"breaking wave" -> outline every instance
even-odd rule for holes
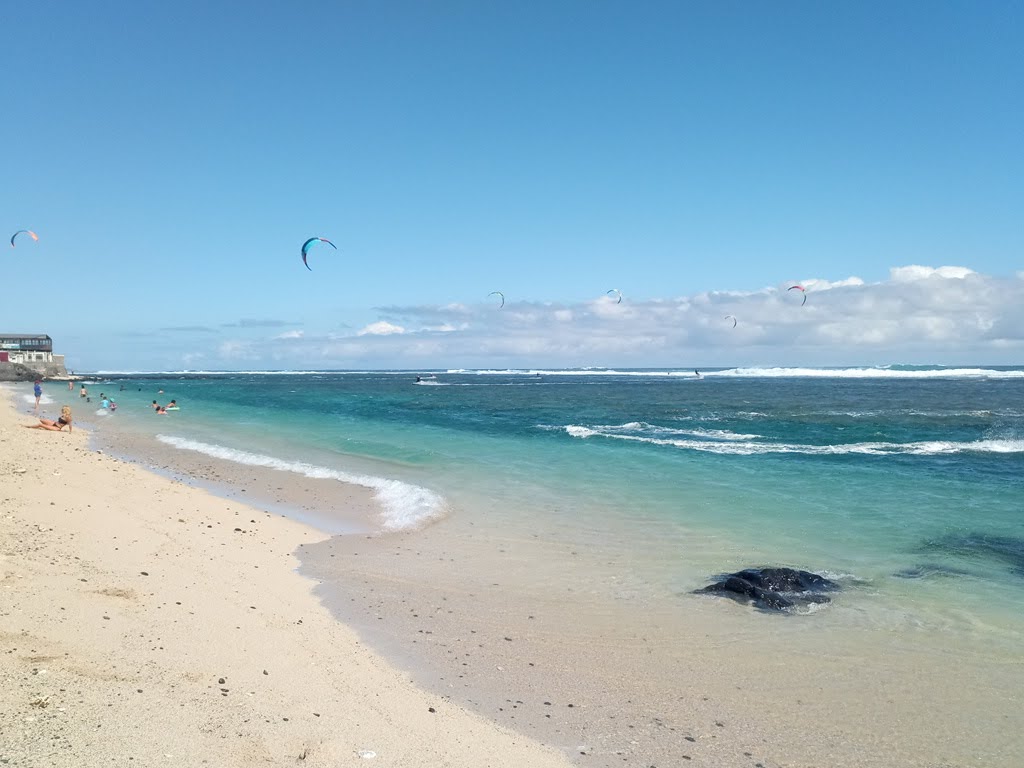
[[[825,455],[838,455],[851,454],[884,456],[889,455],[915,455],[922,456],[969,453],[1010,454],[1024,453],[1024,439],[990,439],[970,441],[924,441],[904,443],[886,442],[865,442],[845,444],[822,445],[758,442],[754,438],[759,436],[730,433],[714,436],[719,439],[703,439],[695,433],[693,438],[683,437],[661,437],[646,435],[629,434],[625,424],[619,427],[568,425],[561,428],[570,436],[579,439],[602,438],[673,447],[683,449],[727,455],[790,454]],[[709,431],[702,437],[709,438],[718,430]]]
[[[442,497],[430,490],[400,481],[365,475],[356,475],[320,466],[258,454],[194,440],[161,434],[156,437],[161,442],[173,447],[245,465],[264,467],[298,474],[317,479],[331,479],[372,489],[382,509],[382,528],[393,531],[416,528],[430,520],[442,516],[444,509],[444,501]]]

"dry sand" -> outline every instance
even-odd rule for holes
[[[353,631],[334,619],[311,592],[315,583],[296,574],[295,548],[326,536],[303,524],[159,476],[89,449],[87,434],[21,429],[35,420],[12,404],[8,389],[0,405],[0,764],[22,766],[254,766],[258,765],[527,766],[568,766],[565,756],[415,686],[407,676],[363,645]]]

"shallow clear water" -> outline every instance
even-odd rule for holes
[[[627,565],[642,589],[661,596],[689,592],[715,573],[760,564],[786,564],[845,576],[861,597],[849,621],[985,633],[1016,643],[1024,633],[1024,368],[791,370],[658,371],[437,372],[417,383],[412,372],[188,375],[119,379],[89,385],[94,404],[101,389],[116,398],[118,412],[95,420],[98,430],[120,423],[157,434],[170,446],[316,476],[361,482],[375,488],[385,509],[384,527],[399,530],[444,515],[474,516],[501,530],[538,531],[608,553],[608,561]],[[147,407],[152,398],[179,400],[181,411],[158,417]]]

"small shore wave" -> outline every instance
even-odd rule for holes
[[[157,438],[160,442],[178,449],[200,453],[214,458],[252,466],[264,467],[297,474],[316,479],[330,479],[371,489],[381,507],[381,527],[387,531],[398,531],[418,528],[444,515],[445,505],[443,497],[425,488],[401,481],[367,475],[357,475],[321,466],[264,455],[180,437],[158,434]]]

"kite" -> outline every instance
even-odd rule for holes
[[[733,323],[732,327],[735,328],[737,325],[737,320],[734,316],[730,315],[728,315],[724,317],[725,320],[729,320],[731,319]]]
[[[801,306],[805,305],[807,298],[806,294],[806,290],[803,286],[799,285],[792,285],[787,291],[791,291],[795,289],[801,291],[803,295]]]
[[[336,250],[338,249],[332,242],[324,238],[318,237],[313,237],[309,239],[302,245],[301,252],[303,263],[306,265],[307,269],[311,271],[311,267],[308,266],[307,257],[310,247],[316,242],[322,242],[327,244]]]
[[[15,247],[15,238],[20,234],[24,233],[29,234],[34,241],[38,241],[38,236],[33,231],[25,229],[27,230],[20,230],[16,232],[12,235],[10,241],[12,249]]]
[[[616,304],[620,304],[622,300],[622,292],[618,289],[611,289],[606,291],[606,295],[614,295],[617,297]]]
[[[499,305],[499,309],[503,307],[505,302],[505,298],[502,292],[498,291],[494,291],[488,294],[488,298],[491,296],[497,296],[501,299],[501,304]]]

